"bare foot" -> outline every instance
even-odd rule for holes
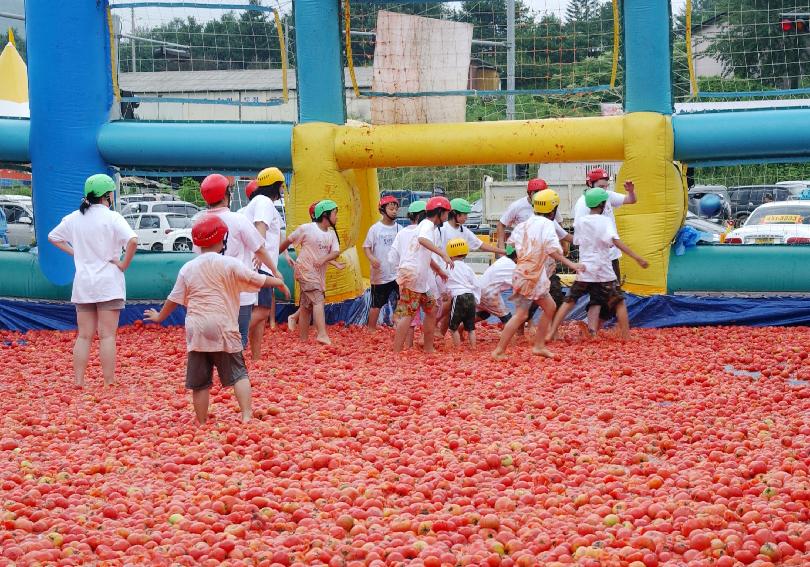
[[[288,329],[290,331],[295,331],[296,329],[297,324],[297,320],[295,316],[291,315],[287,317]]]
[[[507,356],[504,352],[500,352],[496,350],[491,353],[491,357],[495,360],[500,361],[506,360]]]
[[[554,358],[554,353],[546,348],[545,347],[541,348],[536,348],[536,347],[532,349],[532,354],[548,358]]]
[[[576,323],[579,329],[581,337],[586,340],[590,340],[596,337],[596,331],[590,329],[585,321],[577,321]]]
[[[249,423],[251,420],[252,419],[252,415],[250,414],[242,414],[242,423]]]
[[[331,345],[332,343],[328,336],[316,336],[316,341],[324,345]]]

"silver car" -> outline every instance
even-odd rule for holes
[[[7,236],[9,241],[9,245],[15,247],[27,247],[33,245],[35,241],[33,207],[30,198],[14,196],[3,196],[0,200],[0,206],[5,214],[7,225]]]

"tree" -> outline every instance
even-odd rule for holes
[[[15,46],[22,59],[27,62],[27,56],[26,41],[19,33],[16,27],[11,27],[15,40]],[[9,34],[7,30],[0,34],[0,51],[4,49],[9,40]]]
[[[599,0],[570,0],[566,9],[566,22],[573,22],[586,23],[598,17],[600,10],[600,4]]]
[[[184,177],[182,180],[180,187],[178,191],[178,196],[181,200],[195,204],[199,206],[205,206],[205,202],[202,198],[200,191],[200,184],[192,178]]]
[[[797,88],[807,72],[809,42],[806,34],[784,33],[779,26],[781,12],[792,11],[780,2],[776,4],[770,0],[718,0],[716,8],[718,14],[724,14],[722,25],[726,26],[725,31],[712,40],[707,52],[721,61],[727,74],[744,79],[753,79],[771,88]]]

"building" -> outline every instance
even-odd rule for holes
[[[296,74],[294,69],[289,69],[287,74],[289,98],[288,102],[275,105],[256,104],[282,100],[283,93],[282,71],[278,69],[251,70],[175,71],[123,73],[118,77],[121,90],[139,98],[164,98],[172,102],[139,102],[135,112],[136,118],[144,120],[221,121],[276,121],[293,122],[297,121]],[[346,87],[345,95],[348,118],[369,122],[371,118],[371,103],[369,98],[358,99],[354,93],[348,69],[344,69],[344,79]],[[355,74],[359,88],[370,91],[372,79],[372,67],[356,67]],[[184,103],[181,99],[201,99],[211,102],[206,104]]]
[[[496,66],[490,64],[478,59],[472,59],[470,62],[468,82],[467,88],[471,90],[501,90],[501,79]]]
[[[725,13],[720,13],[692,27],[692,48],[695,74],[697,78],[710,77],[727,77],[728,73],[724,69],[721,61],[706,52],[713,40],[727,31],[727,17]]]

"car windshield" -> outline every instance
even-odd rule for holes
[[[191,228],[193,224],[192,220],[187,217],[179,215],[167,215],[167,220],[170,227],[175,229],[186,228]]]
[[[746,223],[746,226],[762,225],[769,224],[810,224],[810,206],[798,206],[794,204],[786,204],[782,206],[772,207],[760,207],[753,212]]]

